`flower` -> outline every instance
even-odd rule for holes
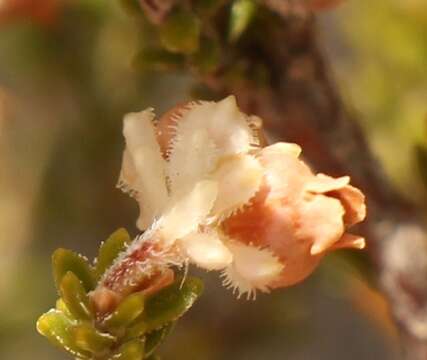
[[[235,289],[240,294],[254,295],[257,290],[266,292],[273,288],[293,285],[310,275],[323,256],[329,251],[340,248],[363,248],[365,243],[363,238],[345,233],[347,228],[363,220],[366,212],[363,193],[349,185],[349,177],[334,178],[321,174],[315,175],[299,157],[301,150],[298,145],[283,142],[264,147],[261,137],[261,121],[258,117],[246,115],[238,109],[234,96],[218,102],[196,102],[177,106],[155,123],[152,109],[126,115],[124,122],[124,134],[126,141],[119,187],[133,196],[138,202],[141,211],[136,225],[145,232],[127,251],[128,255],[145,244],[151,243],[168,255],[164,267],[190,262],[204,269],[221,271],[226,285]]]

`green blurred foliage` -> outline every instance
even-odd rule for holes
[[[191,277],[177,278],[173,284],[151,295],[147,295],[142,291],[132,293],[123,298],[111,313],[100,314],[90,296],[90,291],[96,291],[95,277],[104,275],[100,271],[100,266],[107,271],[129,242],[130,238],[126,230],[118,229],[101,246],[96,260],[91,264],[83,256],[65,249],[57,249],[52,256],[53,275],[59,296],[55,308],[40,316],[37,322],[37,330],[53,344],[78,359],[106,359],[141,360],[149,358],[170,332],[174,323],[190,309],[203,290],[203,283],[199,279]]]

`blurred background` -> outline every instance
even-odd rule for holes
[[[131,66],[133,57],[149,38],[148,26],[142,19],[129,16],[119,1],[85,0],[64,1],[56,0],[20,1],[0,0],[0,360],[67,359],[67,355],[53,348],[35,329],[36,318],[52,306],[56,298],[50,270],[50,254],[58,247],[70,248],[93,257],[101,241],[119,227],[126,226],[133,235],[137,233],[134,221],[138,212],[135,202],[115,188],[120,166],[123,143],[121,132],[123,114],[152,106],[160,113],[177,103],[189,98],[193,81],[187,74],[143,71]],[[179,324],[161,350],[165,360],[340,359],[399,359],[398,339],[386,303],[371,281],[370,268],[365,255],[354,255],[343,252],[328,257],[318,271],[301,285],[258,297],[255,303],[237,299],[223,287],[216,274],[198,274],[206,280],[206,291],[200,300]],[[422,205],[427,200],[427,127],[427,2],[423,0],[349,0],[334,11],[322,14],[319,19],[322,43],[345,100],[362,122],[367,137],[389,175],[405,196]]]

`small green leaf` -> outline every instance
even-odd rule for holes
[[[60,298],[56,301],[56,309],[63,313],[69,318],[73,320],[75,320],[74,316],[72,315],[67,306],[63,300],[64,299]]]
[[[191,307],[203,290],[203,284],[201,280],[196,278],[188,277],[182,285],[181,284],[182,280],[178,278],[171,286],[161,290],[146,300],[146,308],[143,317],[147,324],[147,332],[158,329],[159,329],[168,323],[176,320],[180,317]]]
[[[73,327],[71,331],[74,341],[77,346],[83,350],[88,351],[94,354],[100,354],[109,352],[109,348],[115,343],[115,338],[109,334],[101,333],[90,324],[88,323],[83,323]]]
[[[80,359],[89,359],[91,354],[79,348],[75,343],[72,335],[71,330],[75,322],[66,317],[63,313],[55,309],[53,309],[40,317],[37,323],[37,329],[39,333],[47,338],[50,342]]]
[[[82,282],[86,290],[89,291],[93,289],[95,285],[95,282],[92,270],[86,259],[82,256],[69,250],[64,249],[60,248],[55,251],[52,257],[52,264],[55,283],[57,287],[58,291],[62,280],[62,277],[69,271],[73,272]]]
[[[256,8],[257,6],[254,0],[235,0],[232,5],[230,14],[229,27],[229,41],[234,42],[238,40],[248,27],[252,20],[256,12]]]
[[[75,318],[80,319],[87,320],[92,318],[92,313],[90,304],[89,299],[81,281],[77,277],[73,272],[69,271],[63,277],[60,286],[60,292],[63,300],[66,306],[69,311]]]
[[[146,352],[146,356],[149,356],[153,354],[153,353],[156,349],[164,340],[170,333],[174,327],[174,323],[170,323],[158,330],[156,330],[152,332],[146,336],[146,341],[145,346]]]
[[[110,236],[106,241],[102,243],[96,263],[95,270],[95,275],[97,281],[111,265],[120,253],[125,250],[127,246],[131,241],[129,234],[126,229],[120,228],[112,234]]]
[[[118,306],[116,310],[105,320],[105,324],[108,328],[113,330],[128,326],[128,325],[144,312],[144,308],[145,296],[141,293],[134,293],[125,298]]]
[[[201,27],[200,20],[192,12],[180,10],[171,14],[160,28],[160,38],[163,45],[168,51],[187,54],[193,53],[198,50],[200,37]]]
[[[132,339],[139,338],[145,334],[147,330],[147,326],[146,322],[144,320],[140,321],[137,321],[128,328],[126,329],[126,333],[124,337],[125,340],[130,340]]]
[[[111,360],[142,360],[144,357],[144,342],[140,340],[133,340],[123,344],[120,348],[118,352]]]

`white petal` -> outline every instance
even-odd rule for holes
[[[246,293],[249,296],[254,295],[256,290],[265,292],[269,291],[269,286],[281,273],[285,266],[267,249],[261,249],[234,241],[230,241],[227,245],[233,256],[233,263],[225,270],[223,274],[226,278],[224,282],[227,286],[231,287],[238,291],[239,296]]]
[[[177,134],[170,151],[169,161],[167,167],[167,172],[170,182],[170,186],[172,196],[177,196],[186,192],[194,186],[198,181],[203,180],[216,163],[217,155],[214,142],[210,138],[206,129],[195,129],[194,131],[184,132],[181,136]]]
[[[218,186],[215,181],[205,180],[196,184],[193,190],[184,196],[172,201],[173,204],[161,219],[161,226],[160,233],[167,243],[172,243],[177,239],[181,238],[196,230],[200,224],[204,222],[208,216],[211,210],[217,196]]]
[[[249,120],[248,116],[241,112],[237,106],[235,96],[230,96],[219,102],[204,102],[196,104],[184,113],[181,118],[177,123],[177,128],[176,133],[178,137],[187,137],[186,133],[196,131],[202,129],[206,129],[210,138],[214,143],[218,151],[220,156],[233,154],[244,153],[251,149],[253,145],[259,143],[255,133],[249,124]]]
[[[304,237],[311,238],[313,242],[310,252],[313,256],[322,253],[340,239],[344,232],[344,225],[343,218],[345,211],[339,200],[322,195],[316,195],[308,201],[305,201],[302,205],[301,211],[304,215],[304,221],[306,225],[301,230],[301,236]]]
[[[194,232],[186,236],[180,240],[180,244],[185,251],[191,262],[192,262],[198,266],[207,270],[221,270],[228,266],[232,261],[232,255],[228,248],[223,243],[216,231],[211,231],[204,233],[198,232]]]
[[[123,153],[121,170],[117,187],[121,189],[123,192],[128,193],[135,198],[138,194],[137,185],[138,178],[133,160],[127,148]]]
[[[349,176],[344,176],[339,178],[335,178],[319,173],[310,181],[306,185],[306,190],[318,194],[325,193],[336,190],[341,189],[349,184],[350,180]]]
[[[294,143],[278,142],[276,144],[270,145],[266,147],[262,150],[265,155],[271,155],[276,154],[280,155],[282,154],[291,155],[297,158],[298,158],[302,151],[300,146]]]
[[[212,213],[222,218],[229,215],[249,202],[249,201],[256,193],[260,187],[263,176],[263,169],[259,162],[253,156],[240,154],[242,155],[235,155],[226,159],[220,164],[218,169],[212,174],[211,178],[218,182],[218,196],[213,209]]]
[[[279,199],[285,196],[290,201],[300,198],[300,194],[304,190],[304,186],[307,180],[313,176],[311,171],[307,165],[302,161],[298,159],[301,149],[298,145],[290,143],[276,143],[276,144],[265,147],[256,156],[265,169],[265,179],[270,189],[268,197],[272,199]]]
[[[155,130],[153,123],[154,113],[150,110],[146,110],[139,113],[132,113],[125,116],[123,132],[126,140],[127,150],[132,161],[126,161],[124,164],[135,178],[132,182],[131,188],[136,190],[138,194],[138,200],[141,207],[141,213],[137,225],[142,230],[146,229],[163,210],[168,198],[165,174],[165,166],[156,137]]]

